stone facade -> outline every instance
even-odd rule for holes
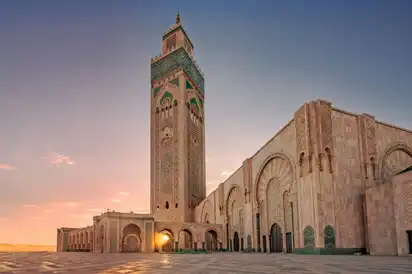
[[[58,230],[57,250],[90,250],[96,252],[138,252],[169,251],[179,249],[210,249],[225,248],[233,251],[250,250],[265,252],[285,252],[331,254],[366,252],[373,254],[405,254],[409,252],[407,231],[412,229],[412,175],[408,173],[396,176],[403,169],[412,165],[412,132],[377,121],[373,116],[366,114],[358,115],[334,108],[330,102],[319,100],[306,103],[297,110],[290,121],[271,139],[252,156],[244,160],[243,165],[206,198],[205,170],[204,83],[203,74],[194,59],[193,45],[183,29],[179,19],[163,37],[162,54],[152,59],[151,74],[151,214],[108,212],[95,217],[93,226],[79,229],[62,228]]]

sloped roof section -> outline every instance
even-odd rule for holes
[[[397,175],[409,172],[412,172],[412,166],[409,167],[399,172]]]

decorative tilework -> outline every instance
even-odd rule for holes
[[[178,79],[174,79],[170,81],[170,83],[178,87],[179,87],[179,80]]]
[[[307,226],[304,230],[303,235],[304,233],[304,247],[309,251],[313,251],[315,247],[315,234],[313,229],[311,226]]]
[[[199,102],[201,107],[203,108],[203,102],[202,98],[198,97]]]
[[[154,97],[156,97],[156,96],[159,92],[160,91],[160,87],[158,87],[154,89]]]
[[[199,113],[199,107],[195,98],[191,98],[190,101],[190,105],[194,107],[195,108],[197,113]]]
[[[187,74],[196,85],[202,94],[204,93],[204,79],[201,73],[197,68],[193,61],[185,49],[181,47],[156,62],[152,63],[151,68],[151,80],[152,82],[160,79],[176,70],[181,69]]]
[[[168,100],[166,99],[170,100],[171,103],[173,100],[173,95],[167,91],[166,91],[160,101],[160,105],[163,105],[164,100]]]
[[[335,230],[331,225],[327,225],[324,230],[324,247],[329,254],[333,254],[335,253],[336,243]]]
[[[186,80],[186,89],[193,89],[193,87],[192,86],[188,80]]]

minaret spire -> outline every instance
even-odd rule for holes
[[[178,9],[176,17],[176,24],[180,24],[180,18],[179,9]]]

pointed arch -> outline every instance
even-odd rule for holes
[[[402,142],[398,142],[393,144],[386,149],[380,161],[379,169],[380,179],[381,183],[385,183],[389,180],[399,172],[408,167],[412,165],[412,148],[406,144]]]
[[[275,153],[268,156],[261,166],[257,174],[254,188],[255,194],[256,203],[258,204],[265,200],[267,188],[270,181],[274,179],[282,181],[290,180],[293,185],[295,182],[295,168],[292,162],[289,157],[282,153]]]
[[[231,207],[233,203],[236,199],[237,198],[239,198],[239,193],[241,193],[240,188],[240,186],[236,184],[234,184],[230,189],[227,196],[226,201],[226,216],[230,216],[229,212],[230,214]]]
[[[214,220],[213,207],[212,204],[209,200],[205,200],[207,201],[203,204],[201,215],[201,223],[207,222],[205,216],[208,215],[208,219],[210,223],[210,221],[211,216]],[[210,215],[212,215],[213,213],[213,216]]]
[[[195,97],[192,97],[189,102],[191,107],[195,109],[196,113],[199,114],[200,112],[200,111],[197,101]]]
[[[172,104],[173,100],[173,96],[169,91],[165,91],[160,101],[160,105],[162,106],[167,103],[170,104]]]
[[[203,101],[201,97],[199,96],[197,97],[201,107],[203,108]]]

